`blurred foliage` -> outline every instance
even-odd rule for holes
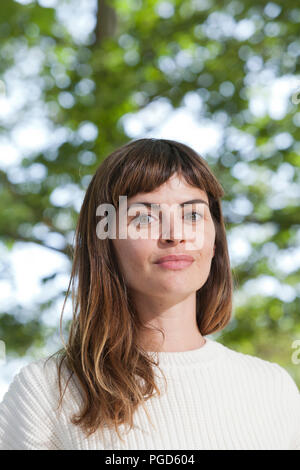
[[[100,0],[95,28],[84,41],[76,40],[60,19],[55,8],[47,8],[35,2],[24,5],[11,0],[7,0],[0,10],[0,73],[9,95],[12,89],[12,78],[18,77],[23,87],[32,90],[14,115],[0,121],[0,137],[11,137],[16,126],[26,123],[37,103],[41,103],[53,136],[57,136],[43,152],[24,153],[21,163],[0,172],[0,231],[2,241],[10,251],[16,241],[33,242],[57,251],[71,259],[72,237],[78,215],[78,208],[73,201],[60,205],[53,202],[53,192],[60,187],[83,194],[92,175],[100,163],[110,152],[130,139],[125,130],[124,115],[140,111],[155,102],[164,100],[174,108],[182,107],[188,99],[194,102],[194,117],[216,122],[224,131],[219,149],[204,156],[225,189],[223,208],[228,236],[233,236],[242,226],[244,239],[250,241],[251,249],[249,256],[233,263],[235,286],[235,301],[232,322],[219,336],[219,340],[234,349],[279,363],[289,370],[300,386],[300,369],[291,361],[293,340],[300,338],[299,303],[300,274],[298,269],[286,271],[285,260],[292,259],[299,244],[299,182],[300,150],[299,141],[300,109],[288,95],[286,112],[276,116],[270,112],[271,102],[264,112],[256,112],[253,102],[261,106],[273,80],[282,77],[299,77],[300,53],[299,29],[300,9],[293,0],[278,1],[246,0],[170,0],[163,2],[156,0],[111,0],[108,7]],[[15,306],[0,314],[0,338],[5,340],[8,352],[22,355],[40,345],[54,332],[40,320],[42,311],[50,306],[36,305],[25,323],[18,319],[17,311],[23,306]],[[279,287],[276,295],[248,294],[249,281],[267,276],[277,279]],[[52,246],[46,240],[52,234],[60,235],[65,241],[62,247]],[[37,180],[31,176],[36,169],[44,171],[44,177]],[[35,53],[39,61],[39,67],[32,66],[31,53]],[[286,288],[295,293],[286,301],[283,293]],[[111,25],[103,35],[101,26]],[[144,131],[156,130],[151,124]]]

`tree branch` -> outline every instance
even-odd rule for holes
[[[1,235],[3,236],[2,237],[5,241],[5,238],[14,240],[15,242],[20,241],[28,243],[34,243],[39,245],[45,248],[56,251],[57,252],[65,255],[70,258],[72,246],[69,244],[67,244],[66,248],[62,249],[56,248],[52,246],[46,244],[42,241],[32,237],[26,237],[18,234],[5,233]]]

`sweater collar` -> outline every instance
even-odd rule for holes
[[[197,349],[189,350],[185,351],[167,352],[156,352],[150,351],[146,352],[156,360],[159,359],[159,366],[166,368],[173,366],[186,366],[194,364],[205,364],[218,357],[222,351],[225,347],[225,346],[210,338],[206,336],[203,336],[206,341],[204,345]]]

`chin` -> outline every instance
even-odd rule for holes
[[[199,286],[195,287],[191,286],[191,282],[184,282],[183,284],[182,280],[177,282],[174,279],[166,281],[162,281],[157,287],[157,291],[155,292],[163,292],[161,291],[171,292],[175,294],[179,294],[190,295],[197,292],[196,291],[201,288]]]

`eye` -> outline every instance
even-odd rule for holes
[[[139,225],[144,226],[142,225],[147,225],[147,222],[144,223],[140,221],[144,220],[144,221],[149,217],[153,217],[149,214],[140,214],[139,216],[135,217],[132,221],[133,224],[135,225]]]
[[[199,216],[197,220],[193,219],[195,220],[192,220],[192,222],[196,222],[204,217],[203,216],[203,215],[198,212],[194,211],[191,212],[187,214],[186,215],[186,216],[190,216],[194,214],[197,214],[195,215]]]

